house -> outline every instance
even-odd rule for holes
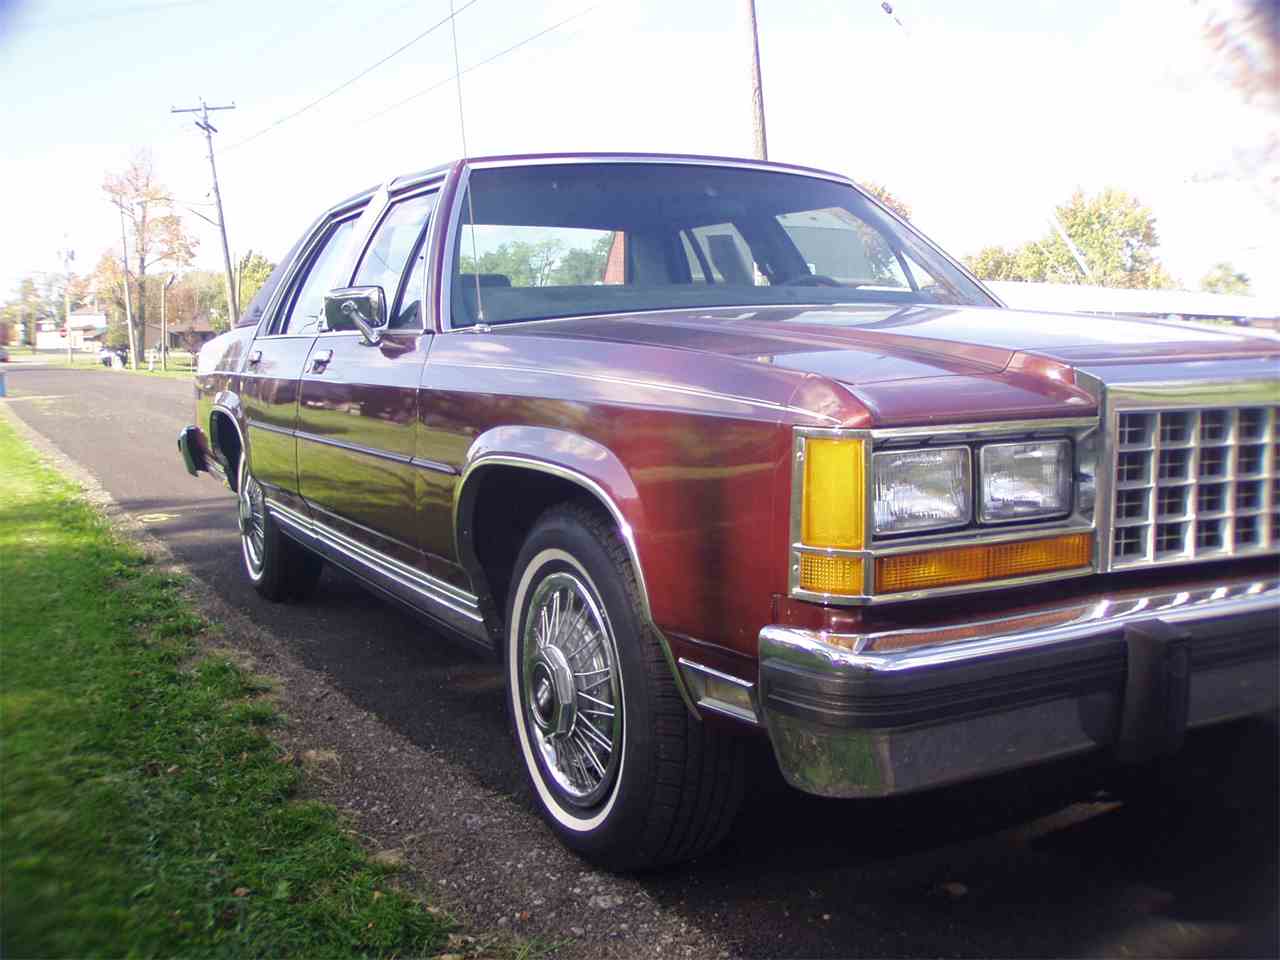
[[[194,353],[205,343],[217,335],[212,325],[209,311],[200,311],[192,320],[171,320],[168,325],[169,349],[185,349]],[[159,340],[158,330],[155,340]]]
[[[108,326],[107,317],[92,308],[87,307],[73,310],[65,329],[58,319],[43,319],[37,324],[36,345],[37,350],[66,350],[69,344],[72,350],[93,352],[99,349]]]

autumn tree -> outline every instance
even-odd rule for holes
[[[139,151],[124,171],[118,174],[108,174],[102,186],[109,199],[123,214],[128,232],[131,236],[137,294],[133,299],[136,309],[134,329],[130,331],[130,347],[131,363],[136,367],[139,350],[145,343],[147,304],[147,270],[165,262],[174,268],[191,262],[198,241],[185,231],[180,218],[174,211],[174,200],[168,190],[156,179],[150,154],[146,151]],[[126,275],[123,282],[128,285],[129,279]]]
[[[911,219],[912,209],[908,204],[895,196],[882,184],[872,181],[868,181],[858,184],[861,189],[897,214],[906,221]]]
[[[1237,271],[1231,263],[1225,261],[1216,263],[1202,279],[1200,285],[1202,290],[1209,292],[1225,294],[1241,294],[1246,295],[1251,292],[1251,280],[1245,273]]]

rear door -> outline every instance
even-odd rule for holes
[[[318,334],[324,294],[333,286],[333,279],[350,261],[349,248],[359,210],[328,223],[304,252],[303,268],[295,273],[274,316],[253,343],[245,362],[241,392],[247,425],[250,462],[255,478],[280,502],[299,507],[296,444],[299,387],[304,365]]]
[[[333,532],[409,565],[420,565],[414,460],[418,430],[418,385],[432,336],[424,324],[423,282],[427,226],[437,198],[434,189],[392,200],[373,231],[351,279],[352,286],[382,286],[390,320],[378,344],[370,344],[357,332],[322,332],[314,341],[302,375],[298,422],[298,468],[301,493],[311,508],[313,519]]]

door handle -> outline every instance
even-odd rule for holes
[[[262,358],[262,351],[258,349],[251,352],[248,358],[247,365],[251,367],[259,364]]]
[[[325,366],[331,361],[333,354],[331,349],[318,351],[313,355],[312,362],[312,372],[322,372]]]

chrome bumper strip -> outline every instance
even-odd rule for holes
[[[1274,709],[1280,698],[1277,658],[1280,653],[1280,576],[1188,590],[1166,590],[1059,606],[1022,615],[912,630],[838,635],[772,625],[761,630],[758,704],[784,775],[795,787],[828,796],[873,796],[912,791],[1118,743],[1150,689],[1158,689],[1159,716],[1138,716],[1142,729],[1170,728],[1175,744],[1185,728]]]

